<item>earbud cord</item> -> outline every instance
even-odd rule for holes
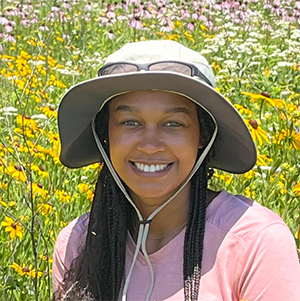
[[[153,268],[148,254],[146,248],[146,243],[149,230],[150,224],[155,215],[161,210],[177,196],[191,179],[202,163],[211,148],[216,137],[218,131],[218,127],[216,122],[212,115],[210,114],[215,124],[215,128],[212,136],[208,144],[200,156],[192,170],[189,176],[186,180],[173,196],[172,196],[163,204],[159,207],[144,221],[142,216],[138,209],[127,192],[120,179],[113,167],[104,149],[96,132],[95,119],[92,120],[92,129],[95,141],[100,152],[107,166],[118,186],[121,190],[127,199],[131,204],[134,208],[137,214],[140,223],[136,247],[131,266],[127,276],[125,282],[122,295],[122,301],[126,301],[126,298],[130,280],[133,269],[136,262],[139,250],[141,249],[147,263],[148,267],[150,271],[151,278],[151,282],[149,287],[145,301],[149,301],[151,297],[154,287],[155,282]]]

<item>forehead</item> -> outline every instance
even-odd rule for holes
[[[182,107],[187,109],[191,113],[196,112],[196,104],[191,100],[181,95],[169,92],[161,91],[152,91],[139,91],[131,92],[124,94],[118,96],[111,100],[109,105],[112,110],[116,109],[121,106],[130,106],[135,108],[138,110],[149,110],[153,109],[160,110],[168,109],[174,107]]]

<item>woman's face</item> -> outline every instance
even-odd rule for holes
[[[109,105],[109,140],[111,161],[117,173],[129,188],[132,194],[139,199],[157,200],[157,205],[173,195],[189,174],[194,165],[200,143],[200,131],[196,105],[186,98],[175,94],[159,91],[138,91],[125,94],[114,98]]]

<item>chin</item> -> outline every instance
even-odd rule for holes
[[[138,198],[142,200],[150,200],[154,201],[157,200],[156,203],[160,203],[158,205],[162,204],[165,201],[173,195],[177,190],[178,189],[163,191],[162,188],[143,188],[145,189],[138,188],[140,189],[132,190],[130,191]]]

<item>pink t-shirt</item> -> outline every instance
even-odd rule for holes
[[[294,239],[289,229],[278,215],[264,207],[244,197],[232,195],[223,190],[210,204],[207,209],[206,230],[204,244],[202,275],[198,301],[238,301],[242,300],[257,301],[300,301],[300,268]],[[184,301],[183,284],[183,250],[185,229],[162,248],[150,256],[155,276],[155,286],[150,301]],[[84,245],[88,222],[88,213],[71,222],[59,235],[55,246],[53,262],[53,290],[58,289],[65,273],[73,260],[78,254],[78,250]],[[144,256],[140,253],[132,274],[127,297],[127,301],[140,301],[145,299],[150,283],[150,274]],[[127,275],[136,245],[128,234],[126,253],[125,273]]]

